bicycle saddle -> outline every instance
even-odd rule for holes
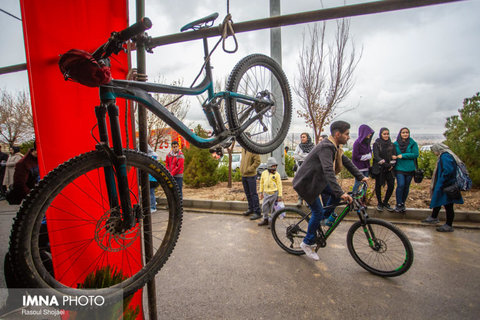
[[[201,29],[210,23],[214,24],[213,23],[218,16],[219,14],[215,12],[215,13],[212,14],[203,18],[196,20],[187,24],[180,29],[181,32],[183,32],[190,29],[194,30],[198,30]]]

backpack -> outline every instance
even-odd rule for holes
[[[472,181],[469,176],[465,165],[462,161],[460,164],[457,164],[456,173],[456,183],[458,187],[461,191],[467,191],[471,189],[472,185]]]

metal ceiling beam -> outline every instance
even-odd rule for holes
[[[321,21],[385,12],[414,8],[453,2],[464,1],[466,0],[385,0],[325,9],[300,13],[279,16],[237,23],[233,25],[235,33],[239,33],[263,29]],[[151,43],[152,47],[200,39],[204,37],[212,37],[221,35],[222,31],[222,24],[216,28],[214,27],[202,30],[186,32],[153,38]]]
[[[22,64],[21,64],[4,67],[0,68],[0,75],[3,74],[11,73],[26,70],[27,68],[27,67],[26,63]]]
[[[239,33],[270,28],[278,27],[321,21],[371,14],[435,5],[453,2],[466,1],[464,0],[383,0],[378,1],[312,11],[249,21],[237,23],[234,24],[235,33]],[[222,27],[220,24],[219,26],[201,30],[174,34],[153,38],[151,45],[155,47],[170,44],[217,36],[221,35]],[[12,66],[0,68],[0,74],[2,74],[26,70],[26,63]]]

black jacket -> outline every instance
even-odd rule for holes
[[[301,197],[309,204],[313,203],[323,190],[329,185],[336,197],[340,198],[344,192],[338,183],[336,177],[334,170],[334,162],[337,150],[336,146],[329,139],[325,139],[315,147],[308,155],[298,170],[293,180],[293,187]],[[363,175],[349,159],[343,154],[342,159],[343,166],[354,175],[356,179],[360,181],[365,177]]]

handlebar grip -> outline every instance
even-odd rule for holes
[[[122,41],[126,41],[139,34],[144,32],[152,27],[152,23],[150,19],[146,17],[144,17],[138,22],[130,26],[123,30],[118,33],[118,40]]]

